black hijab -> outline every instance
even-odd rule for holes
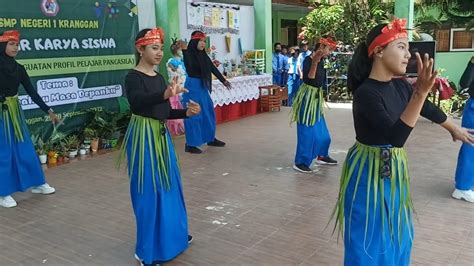
[[[18,80],[20,77],[20,66],[13,57],[8,56],[5,51],[6,51],[6,47],[8,42],[0,42],[0,94],[5,94],[6,91],[18,89]]]
[[[0,42],[0,66],[1,72],[5,74],[10,77],[17,77],[19,76],[15,74],[18,74],[19,70],[19,65],[14,58],[7,55],[6,52],[6,47],[8,42]]]
[[[199,51],[198,48],[199,39],[191,39],[188,44],[187,53],[189,56],[189,58],[184,57],[185,61],[186,69],[193,73],[199,73],[204,86],[211,91],[211,67],[209,64],[210,60],[205,50]],[[197,32],[195,32],[191,35],[193,35]]]

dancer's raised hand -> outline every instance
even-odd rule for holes
[[[181,86],[178,81],[178,76],[174,76],[176,77],[173,77],[172,81],[169,85],[165,92],[164,97],[166,99],[168,99],[172,97],[181,94],[179,93],[184,93],[188,92],[188,90]]]
[[[436,79],[438,73],[437,71],[433,71],[433,67],[434,63],[433,58],[429,58],[429,54],[425,54],[422,61],[420,54],[416,53],[417,66],[417,70],[418,76],[416,83],[416,87],[414,90],[426,96],[431,91]]]

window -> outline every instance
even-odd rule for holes
[[[464,28],[452,28],[450,32],[450,51],[474,51],[474,32],[472,31],[468,31]]]
[[[441,29],[436,31],[436,51],[439,52],[449,52],[450,48],[450,30],[448,29]]]

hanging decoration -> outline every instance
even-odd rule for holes
[[[239,18],[240,5],[235,5],[223,4],[219,3],[188,1],[187,10],[187,29],[198,30],[208,33],[226,33],[239,34],[240,16]]]
[[[226,50],[229,54],[231,50],[231,34],[229,33],[228,32],[225,36]]]

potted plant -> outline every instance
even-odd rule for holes
[[[63,158],[64,163],[69,163],[69,159],[70,161],[68,154],[69,156],[69,151],[67,146],[65,142],[63,141],[61,141],[60,144],[60,148],[61,154]]]
[[[60,150],[58,150],[57,155],[57,160],[56,158],[57,164],[57,165],[61,165],[64,164],[64,156],[62,151]]]
[[[65,140],[65,145],[69,153],[69,157],[70,159],[74,159],[77,156],[78,152],[79,141],[77,136],[75,135],[69,135]]]
[[[60,152],[61,143],[65,136],[65,134],[60,132],[56,130],[55,129],[47,142],[46,141],[46,146],[45,150],[49,151],[48,152],[48,164],[54,165],[57,164],[58,152],[59,150]]]
[[[98,130],[91,127],[86,127],[84,130],[84,137],[87,139],[84,142],[87,147],[87,143],[86,141],[90,142],[90,144],[89,146],[92,151],[93,152],[97,152],[99,144],[99,134]]]
[[[68,151],[66,147],[66,145],[64,141],[61,141],[57,143],[57,147],[58,157],[57,162],[58,160],[58,164],[63,163],[68,163],[69,161],[68,155]]]
[[[126,129],[131,116],[131,112],[122,114],[104,111],[102,112],[93,112],[93,116],[90,122],[84,131],[84,135],[86,139],[91,139],[91,147],[93,151],[96,151],[95,146],[96,142],[93,140],[100,138],[100,147],[103,149],[108,149],[116,147],[122,134]]]
[[[81,144],[80,147],[79,151],[79,155],[86,155],[86,149],[84,144]]]
[[[47,155],[45,149],[46,146],[42,138],[38,135],[33,135],[31,138],[34,146],[39,158],[41,164],[46,164],[47,162]]]
[[[48,154],[48,164],[52,165],[56,165],[57,164],[57,160],[58,154],[56,150],[55,150],[53,146],[52,145],[50,151],[49,149],[47,156]]]
[[[90,154],[89,153],[91,149],[91,140],[89,139],[84,139],[83,144],[86,154]]]

